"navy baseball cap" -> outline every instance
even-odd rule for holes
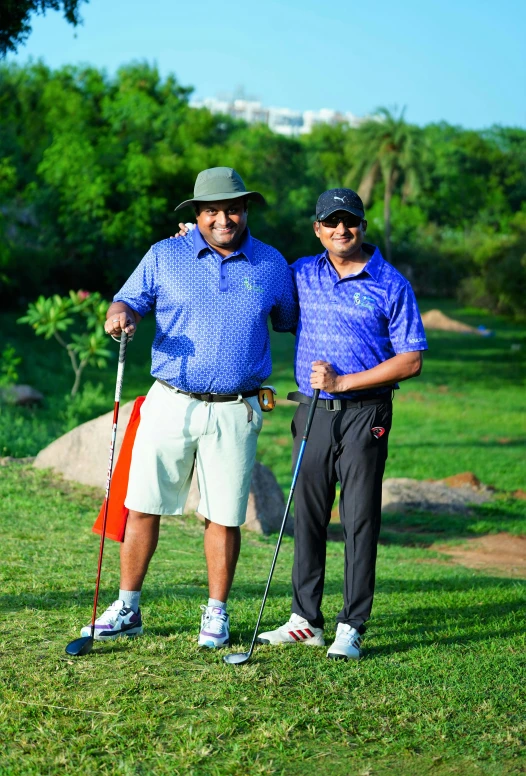
[[[360,217],[364,219],[365,213],[363,203],[360,197],[355,191],[349,189],[339,188],[329,190],[322,193],[318,199],[316,207],[316,220],[321,221],[327,218],[332,214],[338,211],[345,211]]]

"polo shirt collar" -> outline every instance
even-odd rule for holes
[[[254,255],[253,241],[248,227],[247,226],[243,234],[242,241],[238,249],[227,257],[243,255],[250,263],[253,263]],[[192,233],[194,244],[194,254],[195,258],[199,258],[204,252],[214,252],[213,248],[209,245],[203,237],[198,227],[196,227]]]
[[[363,244],[374,251],[366,264],[357,276],[365,272],[371,276],[373,280],[378,281],[381,273],[381,265],[383,264],[384,260],[379,250],[376,246],[365,243]],[[330,263],[327,250],[318,256],[317,262],[319,266],[323,263],[331,264]]]

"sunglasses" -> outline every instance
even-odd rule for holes
[[[329,228],[337,228],[341,221],[347,229],[352,228],[358,227],[361,223],[363,219],[361,217],[351,214],[344,216],[334,214],[329,216],[321,221],[322,225]]]

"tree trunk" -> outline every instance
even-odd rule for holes
[[[398,169],[387,169],[384,175],[385,190],[384,195],[384,224],[385,246],[385,257],[387,261],[392,262],[391,235],[391,201],[399,175]]]
[[[379,167],[379,163],[375,162],[369,169],[363,177],[357,191],[363,202],[366,209],[369,206],[371,199],[373,187],[378,177]]]
[[[385,257],[388,262],[391,262],[392,253],[391,248],[391,209],[392,187],[391,178],[386,183],[384,197],[384,225],[385,247]]]
[[[87,361],[81,361],[79,365],[75,370],[75,379],[70,396],[75,397],[78,392],[80,385],[82,373],[84,369],[87,364]]]

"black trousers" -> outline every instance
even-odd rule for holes
[[[343,589],[344,605],[336,620],[348,624],[362,632],[371,612],[374,592],[377,549],[381,518],[381,502],[382,480],[388,453],[388,439],[392,418],[392,401],[363,406],[360,401],[349,408],[334,412],[323,409],[316,410],[297,481],[294,499],[295,525],[294,529],[295,545],[292,580],[293,588],[292,611],[303,617],[316,627],[323,627],[324,621],[321,609],[325,577],[327,530],[335,497],[336,483],[340,482],[340,517],[345,544],[344,584]],[[292,421],[293,447],[293,469],[296,464],[309,406],[300,403]],[[385,431],[379,436],[371,430],[379,428]]]

